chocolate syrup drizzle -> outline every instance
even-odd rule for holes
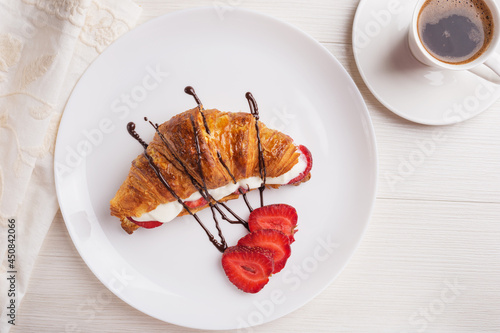
[[[135,130],[135,124],[132,122],[128,122],[127,129],[130,135],[135,139],[143,146],[144,150],[144,154],[148,161],[158,178],[165,187],[172,195],[183,207],[189,214],[195,218],[198,223],[203,229],[214,246],[222,253],[227,249],[227,244],[219,226],[216,219],[216,226],[222,242],[218,242],[212,234],[206,227],[199,218],[196,213],[193,213],[190,209],[175,192],[164,178],[160,171],[158,167],[154,162],[152,157],[147,153],[147,149],[148,145],[143,141]]]
[[[148,144],[140,138],[140,137],[135,130],[135,123],[131,122],[130,121],[127,125],[127,129],[128,133],[142,145],[145,151],[148,147]]]
[[[204,125],[206,131],[209,135],[211,134],[207,123],[206,118],[203,111],[204,109],[202,104],[193,87],[191,86],[187,86],[184,90],[185,93],[194,97],[195,100],[198,105],[198,107],[203,119]]]
[[[214,208],[220,213],[222,218],[228,222],[232,224],[241,224],[249,229],[247,222],[241,218],[236,214],[228,207],[224,204],[217,201],[207,192],[206,194],[202,186],[190,172],[187,167],[180,159],[175,153],[175,149],[173,149],[171,145],[164,136],[159,130],[158,124],[153,124],[150,120],[149,122],[159,136],[164,145],[165,145],[179,165],[182,167],[185,173],[189,177],[191,182],[196,189],[204,199],[208,202],[214,201],[215,203]],[[238,221],[234,221],[228,218],[226,214],[218,206],[218,204],[222,205],[223,207],[227,209],[229,213],[233,215]],[[146,117],[145,119],[147,122],[148,120]],[[169,159],[165,156],[164,156],[167,160]]]
[[[244,225],[249,231],[248,223],[231,210],[225,203],[216,200],[216,205],[215,207],[219,212],[223,218],[230,223],[234,224],[238,223]],[[206,119],[205,115],[204,115],[202,103],[200,99],[197,95],[193,87],[192,86],[188,86],[184,89],[185,93],[186,93],[194,97],[195,100],[198,105],[199,111],[201,113],[203,120],[205,129],[208,135],[211,135]],[[219,204],[226,209],[231,215],[237,219],[237,221],[233,221],[228,219],[224,213],[218,207]],[[236,184],[234,177],[229,170],[225,164],[220,156],[220,152],[218,150],[217,152],[219,159],[230,175]],[[244,194],[246,204],[247,203],[246,194]],[[253,209],[247,204],[251,212]],[[242,192],[239,188],[239,192],[242,193]]]
[[[201,151],[199,143],[198,134],[198,129],[195,123],[194,117],[191,114],[190,120],[192,125],[194,136],[197,155],[197,163],[199,171],[200,176],[202,181],[202,186],[205,193],[206,197],[209,197],[210,195],[207,188],[203,170],[201,162]],[[223,237],[222,232],[219,225],[212,200],[208,200],[209,205],[211,209],[214,221],[220,237]]]
[[[195,123],[193,116],[190,117],[190,118],[193,129],[194,136],[195,140],[195,146],[197,153],[199,170],[202,181],[202,186],[205,192],[206,196],[215,201],[215,203],[213,206],[211,200],[207,200],[213,210],[214,206],[225,220],[232,224],[241,224],[249,230],[248,223],[231,210],[225,203],[220,202],[216,200],[209,194],[205,181],[204,175],[202,170],[201,161],[201,152],[198,137],[198,129]],[[233,221],[227,218],[227,217],[218,206],[219,204],[224,208],[237,219],[237,221]],[[220,156],[220,152],[217,151],[218,156]],[[235,177],[231,175],[233,179]]]
[[[149,164],[162,184],[183,207],[198,223],[202,227],[212,244],[222,253],[227,249],[227,244],[221,229],[217,218],[216,211],[220,214],[222,218],[232,224],[241,224],[249,229],[248,222],[242,219],[229,208],[225,203],[215,200],[209,193],[206,183],[201,162],[201,151],[199,141],[199,129],[193,116],[190,119],[193,129],[196,152],[197,152],[197,163],[201,180],[201,185],[189,171],[187,167],[176,154],[171,145],[160,131],[157,123],[153,124],[146,116],[144,120],[149,122],[178,164],[180,164],[184,171],[188,176],[193,185],[200,194],[209,204],[221,242],[218,242],[213,235],[206,227],[199,218],[174,191],[162,175],[158,167],[154,162],[152,157],[147,152],[148,144],[142,140],[135,130],[135,123],[131,122],[127,123],[127,132],[144,147],[144,154],[147,159]],[[259,173],[262,180],[261,186],[259,187],[261,207],[264,206],[263,193],[266,187],[266,178],[267,174],[260,136],[259,121],[259,113],[257,104],[252,94],[248,91],[246,95],[250,108],[251,113],[255,120],[255,126],[257,135],[259,155]],[[211,135],[203,110],[202,104],[193,87],[187,86],[184,91],[188,94],[194,97],[202,116],[205,129],[208,135]],[[219,161],[225,169],[232,179],[235,185],[237,181],[224,161],[219,151],[217,151],[217,156]],[[243,195],[244,200],[251,213],[253,210],[244,191],[239,187],[238,192]],[[227,216],[219,207],[220,204],[223,207],[232,215],[238,220],[236,221],[231,220]]]
[[[258,142],[259,158],[259,171],[261,179],[263,180],[261,186],[259,187],[260,197],[260,203],[262,208],[264,206],[263,193],[265,189],[267,173],[266,168],[260,137],[259,120],[260,117],[259,114],[258,106],[255,99],[251,93],[247,92],[245,95],[248,101],[250,109],[251,114],[255,117],[255,124]]]

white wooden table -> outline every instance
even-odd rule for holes
[[[259,332],[500,332],[500,101],[479,116],[461,124],[437,128],[413,124],[391,113],[374,98],[360,77],[353,58],[351,40],[352,24],[358,0],[194,0],[187,1],[159,0],[136,0],[144,8],[139,24],[160,15],[184,8],[219,4],[234,5],[259,11],[298,26],[326,46],[346,68],[362,92],[372,117],[378,142],[380,165],[379,188],[373,216],[369,228],[359,249],[339,278],[310,303],[285,317],[252,330]],[[78,254],[66,230],[62,217],[59,213],[50,230],[35,268],[26,297],[21,305],[13,332],[190,332],[190,330],[153,319],[124,303],[105,288],[89,270]],[[418,141],[432,140],[434,131],[442,131],[445,139],[434,143],[436,147],[410,172],[405,173],[395,185],[387,177],[400,175],[401,164],[419,151]]]

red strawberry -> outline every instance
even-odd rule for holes
[[[269,276],[273,273],[274,264],[271,251],[260,248],[252,248],[241,246],[234,246],[226,249],[222,257],[222,265],[225,273],[229,279],[236,287],[245,292],[250,293],[257,293],[269,282]]]
[[[243,194],[248,192],[248,189],[245,188],[240,186],[234,193],[235,194],[239,194],[237,195]]]
[[[128,220],[137,225],[144,228],[149,229],[155,228],[162,225],[163,224],[162,222],[154,221],[136,221],[132,218],[131,217],[127,217]]]
[[[204,206],[209,203],[202,197],[197,200],[193,201],[186,201],[184,202],[187,207],[195,209]]]
[[[291,253],[289,237],[279,230],[267,229],[263,229],[254,231],[239,240],[237,246],[257,247],[267,249],[273,253],[274,265],[274,269],[272,273],[277,273],[283,269]]]
[[[294,235],[298,217],[297,213],[294,207],[284,204],[273,204],[253,210],[249,218],[248,224],[251,232],[262,229],[273,229],[281,231],[290,238],[290,243],[294,243]]]
[[[310,172],[312,168],[313,162],[313,160],[311,152],[305,146],[301,145],[298,147],[301,153],[305,156],[307,163],[306,169],[300,174],[289,182],[288,184],[293,184],[299,182],[307,176]]]

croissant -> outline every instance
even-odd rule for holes
[[[266,187],[277,187],[288,184],[296,185],[309,180],[312,159],[304,155],[310,154],[306,147],[295,145],[291,137],[280,132],[266,127],[262,122],[258,122],[252,114],[240,112],[222,112],[215,109],[202,110],[198,107],[179,114],[162,124],[156,127],[157,132],[145,151],[133,161],[128,175],[110,203],[111,215],[119,218],[123,229],[130,234],[140,227],[133,221],[150,221],[167,222],[176,217],[188,214],[185,207],[178,202],[179,197],[194,213],[210,206],[200,193],[200,184],[206,187],[211,196],[210,201],[224,202],[239,197],[240,193],[260,187],[264,178]],[[171,190],[166,187],[150,163],[148,155]],[[264,162],[265,176],[260,165],[260,151]]]

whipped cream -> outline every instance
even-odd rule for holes
[[[177,201],[167,203],[158,205],[155,209],[149,212],[145,213],[139,217],[133,217],[134,220],[139,221],[157,221],[165,223],[172,220],[183,210],[183,206]],[[251,177],[238,181],[236,184],[232,182],[224,186],[214,189],[209,189],[208,192],[215,200],[219,200],[237,191],[241,187],[245,189],[256,189],[260,187],[262,183],[262,179],[259,177]],[[285,185],[305,171],[307,167],[307,158],[301,153],[297,163],[287,172],[277,177],[266,177],[266,184],[273,185]],[[191,196],[182,200],[185,202],[198,200],[203,196],[198,192],[194,192]]]

